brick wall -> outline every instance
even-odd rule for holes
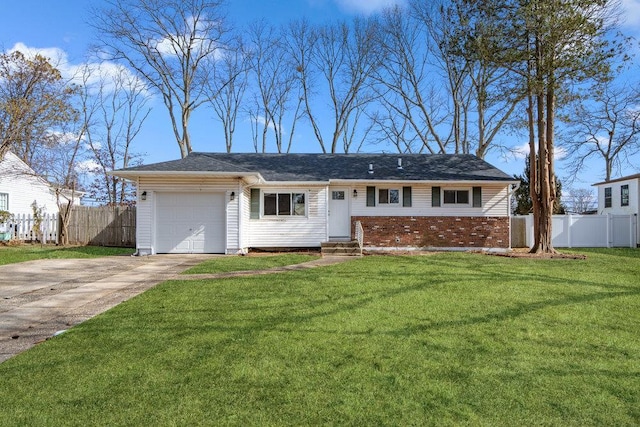
[[[364,246],[387,247],[424,247],[509,248],[509,218],[505,217],[368,217],[358,216],[352,218],[352,231],[356,221],[360,221],[364,231]]]

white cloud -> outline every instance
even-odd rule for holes
[[[94,174],[98,173],[101,169],[100,165],[94,160],[89,159],[82,161],[78,162],[75,167],[76,172],[81,173],[87,173]]]
[[[640,25],[640,0],[621,0],[620,4],[622,9],[622,25],[627,28],[638,32]]]
[[[61,132],[63,131],[49,129],[46,133],[47,133],[47,137],[51,138],[51,141],[54,141],[63,146],[68,144],[75,143],[78,139],[80,137],[80,140],[84,140],[84,137],[82,137],[78,134],[71,132]]]
[[[183,34],[176,33],[167,35],[161,39],[154,40],[155,44],[155,48],[161,55],[166,57],[177,56],[181,52],[189,50],[202,53],[207,51],[213,48],[213,59],[219,60],[223,54],[215,42],[212,47],[208,34],[211,29],[219,26],[218,22],[200,18],[195,24],[194,29],[194,18],[190,17],[186,19]]]
[[[530,151],[528,142],[517,146],[512,147],[510,151],[511,156],[515,159],[523,159],[528,157]],[[564,159],[569,154],[565,148],[556,146],[554,149],[554,160],[558,161]]]
[[[42,48],[31,47],[19,42],[6,52],[11,53],[19,51],[28,57],[33,57],[38,54],[47,58],[53,66],[59,70],[63,78],[69,82],[81,85],[95,85],[104,79],[105,85],[103,89],[108,92],[115,88],[113,81],[117,76],[121,76],[125,82],[129,82],[130,87],[135,86],[139,89],[145,87],[144,83],[127,68],[119,64],[110,61],[94,62],[84,62],[73,64],[69,61],[67,53],[63,50],[56,47]],[[87,77],[82,76],[87,72],[91,74]]]
[[[335,0],[339,7],[347,12],[368,15],[381,11],[385,8],[397,5],[402,6],[406,3],[406,0]]]
[[[270,120],[268,124],[266,123],[266,119],[263,115],[259,115],[254,117],[253,118],[252,116],[251,121],[259,123],[263,125],[267,124],[267,128],[275,130],[276,128],[275,124]],[[281,133],[283,134],[287,134],[286,128],[282,127],[281,129]]]

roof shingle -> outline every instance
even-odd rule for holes
[[[182,159],[122,169],[114,172],[142,172],[143,174],[151,172],[209,172],[237,174],[260,173],[266,181],[290,181],[369,180],[429,181],[511,181],[515,179],[476,156],[465,154],[454,155],[446,154],[285,154],[235,153],[216,153],[192,152],[187,157]],[[398,168],[398,159],[402,159],[402,169]],[[369,174],[369,165],[373,165],[373,174]]]

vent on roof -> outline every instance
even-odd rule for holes
[[[403,169],[402,164],[402,159],[400,158],[398,158],[397,163],[397,168],[398,170],[402,170]]]
[[[374,172],[373,168],[373,164],[371,163],[370,162],[368,172],[369,174],[373,174]]]

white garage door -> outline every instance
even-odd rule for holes
[[[225,253],[225,198],[224,193],[158,193],[156,203],[156,253]]]

